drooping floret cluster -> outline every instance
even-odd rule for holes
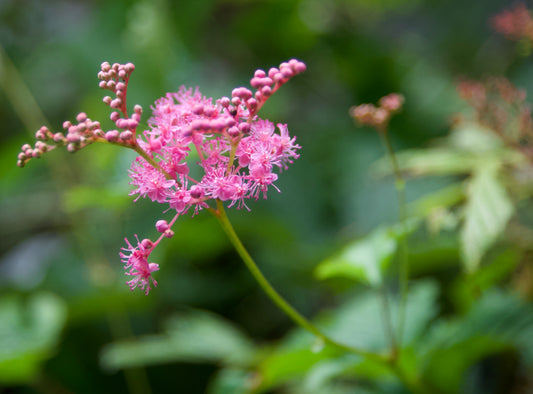
[[[162,234],[155,242],[145,239],[132,246],[126,238],[127,247],[119,254],[129,275],[134,277],[128,283],[131,289],[142,288],[147,295],[151,288],[150,284],[157,285],[151,274],[160,268],[156,263],[148,263],[148,257],[163,237],[173,237],[171,227],[179,216],[191,210],[195,214],[204,208],[214,208],[209,205],[210,199],[226,202],[229,206],[246,207],[246,199],[266,198],[268,189],[272,187],[279,191],[274,183],[278,178],[277,174],[300,156],[297,152],[300,147],[290,135],[286,124],[274,124],[257,116],[259,110],[274,92],[293,77],[306,69],[305,63],[293,59],[267,71],[257,70],[250,82],[254,91],[244,87],[233,89],[231,97],[223,97],[215,101],[202,95],[199,90],[184,87],[157,100],[152,108],[152,116],[148,121],[149,128],[141,133],[137,132],[143,108],[136,104],[132,116],[128,115],[126,101],[128,82],[135,65],[129,63],[124,65],[103,63],[99,73],[100,87],[111,91],[115,97],[107,96],[102,100],[113,110],[110,117],[117,128],[103,132],[99,123],[89,119],[85,113],[79,113],[75,126],[67,121],[63,126],[68,133],[53,133],[43,126],[36,134],[38,141],[34,147],[23,145],[17,164],[22,167],[32,158],[36,158],[59,146],[66,145],[71,153],[95,142],[103,142],[134,149],[138,154],[129,171],[133,189],[130,194],[137,200],[142,197],[167,205],[176,213],[170,223],[160,219],[156,224],[156,230]]]

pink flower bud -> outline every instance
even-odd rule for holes
[[[93,131],[93,136],[99,138],[105,138],[105,133],[100,129],[98,128]]]
[[[144,239],[141,241],[141,245],[146,249],[151,249],[153,246],[153,242],[149,239]]]
[[[227,127],[231,127],[235,125],[236,123],[236,122],[233,118],[229,118],[225,120],[225,126]]]
[[[197,185],[193,185],[190,189],[190,196],[195,199],[198,199],[202,197],[204,193],[203,189],[199,186]]]
[[[62,125],[65,130],[69,129],[72,125],[73,124],[69,121],[67,121],[63,122],[63,125]]]
[[[80,142],[80,136],[77,134],[73,133],[69,133],[66,138],[67,142],[72,143],[76,143]]]
[[[268,76],[272,79],[274,79],[274,75],[278,73],[279,73],[279,69],[274,67],[269,69]]]
[[[137,114],[141,115],[142,113],[142,107],[139,105],[137,103],[134,107],[134,111],[136,115]]]
[[[155,227],[156,225],[156,230],[161,233],[165,232],[169,227],[167,221],[165,220],[159,220],[158,222],[157,220]]]
[[[120,118],[116,120],[115,123],[117,127],[118,128],[122,129],[126,129],[128,125],[128,120],[126,119]]]
[[[116,122],[120,117],[120,116],[119,112],[115,111],[110,114],[110,119],[114,122]]]
[[[131,131],[127,130],[122,132],[121,132],[119,136],[121,140],[126,141],[130,140],[133,136],[133,133]]]
[[[211,117],[215,115],[216,113],[216,109],[213,107],[207,107],[206,109],[205,107],[204,113],[206,116]]]
[[[204,111],[204,106],[200,104],[196,104],[192,110],[193,113],[197,115],[201,115]]]
[[[58,143],[61,142],[65,142],[65,138],[62,133],[57,132],[59,133],[55,133],[53,137],[54,142]]]
[[[79,122],[83,122],[87,119],[87,115],[83,112],[79,113],[76,117],[77,121]]]
[[[252,110],[256,108],[258,104],[256,99],[254,98],[250,98],[247,102],[247,107]]]
[[[272,93],[271,87],[269,86],[264,86],[261,90],[262,95],[266,97],[269,97]]]
[[[175,234],[173,230],[169,229],[168,229],[164,232],[164,236],[167,238],[172,238],[174,235]]]
[[[119,132],[116,130],[111,130],[105,133],[105,139],[110,142],[113,142],[117,140],[119,136]]]
[[[230,104],[230,99],[227,97],[222,97],[219,101],[220,105],[225,108],[227,108]]]
[[[265,71],[261,69],[257,69],[254,73],[254,76],[258,78],[262,78],[266,76],[266,75]]]
[[[233,126],[228,129],[228,134],[232,137],[234,138],[240,135],[240,131],[238,127]]]

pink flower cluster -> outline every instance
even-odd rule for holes
[[[491,23],[493,28],[504,35],[508,38],[514,40],[519,40],[524,39],[533,40],[533,19],[529,10],[524,3],[517,3],[511,8],[505,10],[492,18]]]
[[[127,282],[132,290],[139,286],[147,295],[151,288],[150,284],[157,285],[151,274],[160,268],[156,263],[148,263],[148,257],[163,237],[171,238],[174,234],[171,228],[179,216],[192,209],[194,215],[204,208],[215,209],[208,204],[212,200],[227,202],[229,207],[248,208],[245,201],[251,199],[266,198],[269,187],[279,190],[274,184],[278,178],[276,171],[282,171],[299,156],[295,137],[290,137],[286,124],[276,124],[259,118],[257,113],[271,95],[294,76],[305,71],[306,65],[295,58],[267,71],[256,70],[250,81],[253,91],[245,87],[238,87],[232,91],[231,97],[223,97],[215,101],[205,97],[196,89],[181,87],[177,93],[169,93],[155,102],[152,116],[148,121],[149,128],[140,134],[137,130],[143,109],[137,104],[131,117],[127,113],[126,102],[128,83],[135,66],[130,63],[123,65],[104,62],[98,75],[101,88],[111,91],[115,97],[107,96],[102,101],[112,109],[111,118],[117,129],[102,131],[99,122],[91,121],[84,112],[77,116],[77,124],[63,123],[67,133],[53,133],[43,126],[36,134],[38,141],[34,148],[27,144],[23,146],[17,163],[21,168],[31,159],[58,146],[66,145],[69,151],[76,151],[94,142],[110,143],[135,150],[139,155],[133,162],[129,172],[133,189],[130,195],[168,205],[168,209],[176,212],[170,223],[160,219],[155,225],[160,237],[154,242],[148,239],[138,241],[135,247],[126,239],[127,246],[120,254],[127,275],[134,277]]]

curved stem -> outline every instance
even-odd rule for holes
[[[151,157],[141,148],[137,145],[135,145],[132,149],[136,152],[142,157],[151,165],[159,171],[169,180],[175,180],[175,178],[161,167],[155,160]],[[179,181],[178,184],[180,184]]]
[[[405,321],[408,292],[409,266],[408,255],[406,217],[407,219],[406,207],[405,182],[401,173],[396,156],[393,149],[387,132],[385,130],[379,133],[383,138],[392,166],[395,178],[395,185],[398,197],[399,221],[402,228],[402,235],[399,242],[400,254],[399,280],[400,286],[400,303],[398,321],[397,341],[400,348],[401,346]]]
[[[326,343],[342,350],[363,356],[378,362],[388,364],[389,359],[381,355],[345,345],[337,342],[326,335],[297,311],[276,291],[264,276],[243,245],[231,224],[225,212],[222,201],[217,200],[217,210],[210,210],[215,216],[238,253],[253,276],[267,295],[291,320],[303,328],[309,331]]]

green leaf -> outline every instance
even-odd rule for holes
[[[522,255],[513,249],[509,249],[497,255],[489,264],[482,265],[477,271],[470,274],[460,276],[455,282],[452,289],[455,305],[458,310],[464,312],[468,311],[474,302],[478,299],[480,294],[500,282],[511,274],[522,259]]]
[[[488,162],[476,169],[468,186],[467,195],[467,202],[465,208],[465,221],[461,231],[461,245],[463,262],[467,272],[472,272],[477,269],[484,254],[504,230],[514,210],[512,203],[498,177],[499,165],[494,162]]]
[[[352,243],[347,246],[338,254],[323,261],[316,267],[315,272],[316,277],[320,279],[326,279],[336,277],[341,277],[350,279],[377,287],[382,284],[384,274],[389,265],[396,251],[399,238],[404,236],[400,225],[386,227],[379,227],[367,236]],[[412,222],[406,223],[407,233],[412,232],[419,222]]]
[[[221,369],[211,381],[207,390],[207,394],[246,394],[251,392],[253,381],[253,376],[251,376],[250,372],[243,370],[229,367],[227,368]]]
[[[159,364],[178,361],[209,363],[220,363],[229,365],[246,366],[250,363],[255,351],[253,343],[246,336],[230,323],[218,316],[208,312],[196,310],[174,316],[167,321],[165,334],[146,336],[141,337],[134,341],[124,342],[118,342],[108,345],[101,354],[101,364],[104,368],[112,370],[117,369]]]
[[[418,351],[421,363],[424,367],[423,373],[426,380],[446,393],[454,393],[459,392],[465,373],[469,367],[482,358],[501,351],[513,349],[521,353],[528,367],[533,366],[533,338],[531,334],[533,330],[533,309],[515,296],[494,289],[485,293],[473,306],[466,316],[450,319],[442,319],[433,324],[430,332],[423,340],[419,341]]]
[[[20,296],[4,296],[0,303],[0,382],[9,384],[29,382],[38,374],[42,363],[52,356],[55,347],[66,320],[66,306],[62,300],[50,293],[37,293],[25,303]]]
[[[270,354],[259,363],[260,388],[267,390],[289,382],[301,385],[301,392],[305,392],[309,386],[320,385],[327,387],[331,380],[341,376],[362,378],[372,380],[394,380],[390,370],[382,365],[355,355],[344,353],[327,345],[320,349],[316,349],[316,337],[301,329],[297,329],[288,337]],[[366,290],[355,294],[339,307],[318,317],[316,323],[327,335],[341,343],[369,351],[384,352],[390,347],[383,328],[381,297],[375,290]],[[433,282],[425,281],[412,285],[407,304],[407,318],[404,333],[404,346],[411,346],[421,337],[437,313],[438,286]],[[410,366],[416,363],[408,347],[404,352],[405,359],[401,362]],[[396,311],[397,300],[393,300],[391,309]],[[323,392],[329,392],[325,388]]]
[[[401,152],[396,155],[398,162],[401,171],[406,172],[413,176],[438,175],[442,175],[465,174],[471,172],[472,168],[477,164],[478,158],[467,152],[462,152],[456,149],[442,148],[433,148],[431,149],[414,149]],[[393,171],[388,158],[383,158],[374,164],[372,171],[378,176],[390,175]]]

